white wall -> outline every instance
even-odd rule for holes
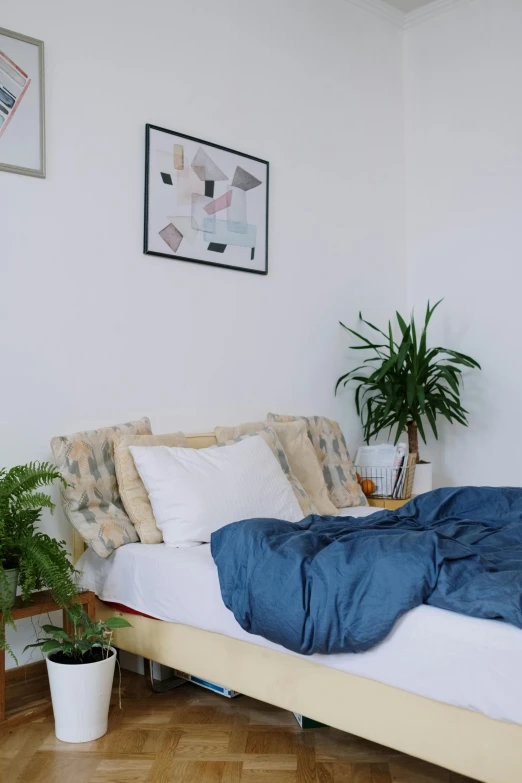
[[[87,4],[56,0],[2,0],[2,25],[46,41],[48,177],[40,180],[0,172],[1,278],[0,340],[3,372],[0,388],[3,415],[0,464],[11,465],[50,457],[48,443],[52,436],[150,415],[155,433],[180,428],[191,431],[263,416],[268,411],[329,414],[341,419],[352,448],[359,443],[360,431],[350,395],[334,400],[333,384],[346,365],[347,341],[338,324],[339,318],[354,323],[359,308],[378,320],[405,303],[402,39],[399,29],[345,0],[225,0],[221,4],[208,0],[91,0]],[[263,277],[142,255],[144,128],[146,121],[269,159],[271,166],[269,276]],[[60,515],[44,526],[58,537],[72,538]],[[14,643],[21,648],[22,630]]]
[[[427,298],[447,297],[432,333],[433,341],[468,353],[482,363],[483,373],[474,373],[465,384],[464,402],[471,414],[469,428],[443,426],[440,444],[430,443],[429,453],[434,457],[438,484],[520,484],[520,444],[522,433],[518,394],[522,382],[520,304],[522,243],[521,220],[522,186],[522,106],[520,100],[522,64],[522,3],[518,0],[474,0],[408,31],[406,38],[406,121],[409,291],[411,303],[423,306]]]

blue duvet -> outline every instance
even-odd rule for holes
[[[440,489],[414,499],[396,512],[383,511],[364,518],[311,516],[297,524],[271,519],[254,519],[230,524],[212,534],[211,551],[218,570],[223,600],[243,629],[302,654],[366,651],[384,639],[402,614],[423,603],[471,616],[502,620],[522,628],[522,488],[465,487]]]

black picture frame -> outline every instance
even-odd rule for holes
[[[185,134],[151,124],[145,124],[145,181],[144,204],[144,239],[143,250],[144,254],[222,268],[231,270],[263,275],[268,275],[269,222],[269,192],[270,166],[269,162],[260,158]],[[150,211],[150,185],[151,167],[150,163],[151,151],[150,141],[151,131],[157,131],[175,136],[194,143],[217,149],[266,166],[266,213],[264,267],[257,269],[222,263],[216,261],[194,258],[183,255],[179,255],[175,252],[169,253],[150,249],[149,235]]]

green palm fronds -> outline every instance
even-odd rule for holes
[[[461,403],[462,368],[481,369],[479,363],[465,354],[441,347],[428,348],[427,341],[428,325],[441,300],[431,307],[428,301],[422,332],[418,336],[414,314],[408,324],[398,311],[396,317],[401,335],[400,341],[395,340],[391,320],[386,332],[367,321],[359,314],[361,321],[380,336],[374,342],[341,323],[344,328],[358,339],[361,343],[350,347],[354,350],[371,352],[361,365],[338,378],[335,391],[351,382],[356,382],[355,399],[357,413],[361,418],[365,439],[367,443],[384,429],[395,430],[395,443],[397,443],[405,429],[415,430],[413,441],[416,441],[416,428],[426,443],[426,422],[430,427],[434,435],[438,439],[436,420],[440,414],[451,423],[457,422],[467,427],[468,412]]]

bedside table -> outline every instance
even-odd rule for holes
[[[416,496],[412,496],[409,498],[404,499],[382,498],[375,498],[369,497],[367,498],[369,506],[376,507],[391,510],[395,510],[403,506]]]

